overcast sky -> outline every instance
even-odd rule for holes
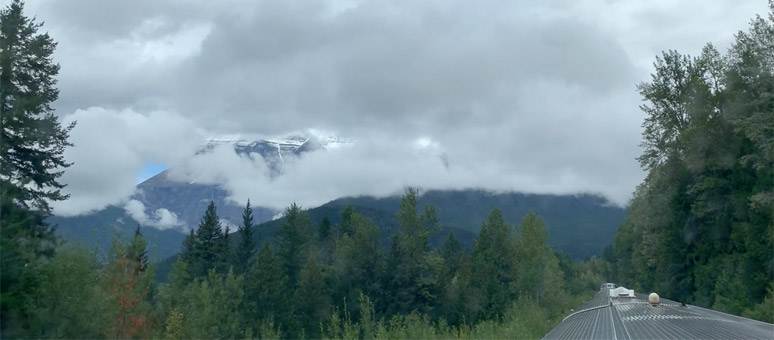
[[[407,184],[428,188],[484,188],[493,190],[564,194],[582,192],[601,193],[617,204],[625,204],[644,175],[637,163],[642,118],[635,84],[649,79],[655,55],[668,48],[694,55],[709,41],[725,52],[737,31],[746,28],[751,17],[768,12],[766,1],[623,1],[601,0],[577,1],[178,1],[28,0],[26,13],[36,15],[59,45],[54,58],[60,63],[58,114],[66,121],[79,121],[70,138],[77,145],[65,154],[74,164],[63,177],[72,198],[55,206],[58,214],[72,215],[128,203],[138,176],[149,163],[179,169],[203,182],[219,183],[239,202],[251,198],[253,203],[280,208],[295,200],[308,208],[345,195],[397,193]],[[286,174],[272,181],[265,176],[265,165],[242,159],[225,150],[203,159],[191,159],[192,152],[207,137],[226,135],[281,136],[300,131],[335,135],[353,140],[352,145],[306,156],[286,166]]]

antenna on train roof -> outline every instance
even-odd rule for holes
[[[660,300],[659,295],[654,292],[653,292],[649,294],[648,299],[648,303],[652,306],[657,306],[660,304]]]

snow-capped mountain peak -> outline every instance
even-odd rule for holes
[[[240,135],[231,135],[211,137],[206,139],[204,144],[197,153],[206,153],[221,145],[227,145],[232,146],[235,152],[242,156],[253,158],[253,154],[260,155],[272,171],[272,176],[276,176],[281,174],[285,163],[288,158],[298,157],[307,152],[336,148],[351,143],[351,140],[315,131],[315,133],[299,134],[294,134],[282,137],[260,137],[246,138]]]

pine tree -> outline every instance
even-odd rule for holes
[[[284,324],[289,321],[292,304],[287,303],[291,292],[289,288],[288,279],[285,273],[281,259],[276,256],[272,247],[269,243],[265,243],[258,253],[256,263],[246,274],[245,285],[245,298],[247,302],[246,310],[247,318],[254,321],[253,327],[257,331],[261,323],[272,321],[276,324]]]
[[[351,205],[347,205],[344,209],[341,214],[341,219],[338,225],[337,229],[340,237],[346,235],[351,235],[354,231],[354,226],[352,225],[353,221],[353,215],[357,213]]]
[[[154,275],[153,271],[147,272],[147,261],[145,245],[147,243],[138,228],[135,237],[125,243],[118,238],[114,239],[110,254],[110,260],[106,267],[108,280],[108,295],[115,305],[113,309],[114,321],[108,325],[108,333],[110,338],[123,338],[142,337],[146,336],[150,306],[146,299],[150,291]]]
[[[328,216],[324,216],[320,224],[320,226],[318,230],[318,238],[319,242],[323,242],[328,239],[328,238],[331,233],[331,224],[330,220]]]
[[[249,199],[242,214],[242,224],[238,227],[238,231],[240,238],[239,243],[235,252],[235,272],[238,274],[244,273],[252,266],[256,249],[257,251],[254,237],[253,214]]]
[[[439,231],[439,221],[437,212],[433,206],[425,206],[423,213],[418,216],[418,192],[414,189],[408,188],[402,198],[397,215],[399,222],[399,232],[393,236],[388,264],[388,271],[391,275],[387,285],[391,300],[390,307],[394,313],[408,313],[416,309],[420,312],[426,313],[434,306],[440,292],[440,274],[444,260],[434,251],[430,250],[429,237]]]
[[[140,272],[144,272],[146,270],[149,263],[147,252],[147,242],[146,238],[142,235],[139,224],[138,225],[128,247],[127,252],[127,257],[132,260],[138,264],[137,268]]]
[[[510,302],[514,300],[513,288],[515,277],[515,265],[516,257],[513,230],[504,220],[501,211],[494,208],[483,225],[474,244],[472,256],[472,285],[477,288],[480,299],[483,303],[478,308],[479,317],[486,318],[495,318],[502,317]]]
[[[465,255],[465,252],[459,240],[455,237],[453,232],[449,232],[447,238],[445,239],[440,252],[445,264],[445,272],[447,277],[451,277],[458,270],[462,260]]]
[[[300,272],[298,286],[294,294],[296,315],[298,315],[301,328],[305,332],[306,336],[313,338],[320,338],[319,325],[328,315],[328,309],[330,305],[329,296],[325,284],[324,277],[316,260],[314,255],[309,255]]]
[[[2,275],[0,275],[0,337],[15,337],[9,333],[9,324],[29,329],[26,323],[33,306],[32,299],[39,283],[35,273],[41,258],[53,255],[56,242],[52,227],[43,221],[50,213],[50,202],[63,200],[67,198],[60,190],[65,186],[58,181],[65,169],[71,165],[63,157],[64,148],[72,145],[66,140],[74,124],[62,128],[51,106],[58,96],[55,77],[60,67],[51,60],[57,43],[46,33],[37,33],[43,24],[25,16],[23,2],[15,0],[0,10],[0,164],[0,238]]]
[[[466,289],[468,278],[461,275],[463,265],[470,261],[467,254],[459,240],[455,237],[453,232],[450,232],[445,240],[440,252],[444,264],[441,274],[441,282],[442,292],[439,298],[439,307],[435,316],[443,318],[453,325],[458,325],[466,315],[463,302],[470,291]]]
[[[285,272],[288,277],[291,286],[295,287],[301,267],[308,256],[310,246],[313,239],[313,228],[308,214],[294,203],[286,209],[284,217],[284,222],[278,234],[279,240],[279,249],[278,254],[284,264]]]
[[[231,244],[230,233],[230,226],[226,225],[221,242],[220,249],[221,255],[216,266],[217,272],[222,273],[227,273],[228,271],[233,269],[232,263],[234,262],[235,253],[233,248]]]
[[[559,267],[559,262],[547,241],[548,237],[548,231],[540,217],[530,210],[522,220],[520,227],[520,233],[516,248],[516,255],[518,263],[517,276],[517,292],[536,301],[545,303],[549,301],[561,298],[564,285],[563,273]],[[558,305],[548,302],[549,305]]]
[[[183,324],[184,316],[182,312],[177,309],[174,309],[170,311],[169,315],[166,320],[164,330],[164,338],[172,340],[180,340],[184,339],[183,334]]]
[[[436,314],[436,316],[447,320],[450,324],[459,326],[465,322],[471,322],[476,320],[476,313],[482,302],[476,292],[476,288],[471,283],[472,269],[471,258],[451,232],[445,242],[441,252],[444,262],[444,268],[441,276],[442,292]]]
[[[181,250],[179,258],[186,263],[189,269],[194,264],[196,256],[196,242],[195,229],[191,229],[188,234],[183,241]]]
[[[211,201],[195,233],[195,240],[196,240],[191,268],[194,278],[207,276],[208,270],[219,268],[224,253],[223,244],[223,233],[214,202]]]
[[[385,260],[379,239],[379,229],[369,220],[354,210],[346,215],[342,214],[342,220],[346,219],[350,232],[342,235],[337,242],[333,258],[332,271],[335,288],[333,294],[334,302],[340,305],[345,299],[350,302],[357,301],[359,292],[378,299],[382,295],[380,283],[384,273]]]
[[[318,237],[317,244],[320,263],[327,266],[331,264],[336,246],[336,242],[338,238],[337,233],[333,228],[329,216],[324,216],[320,224],[318,231]]]
[[[64,149],[71,144],[67,140],[69,132],[74,126],[62,127],[54,114],[51,104],[58,98],[58,91],[55,87],[59,66],[53,63],[52,58],[56,44],[47,33],[38,34],[42,24],[23,16],[23,2],[16,0],[0,11],[0,157],[4,165],[0,168],[0,189],[3,196],[10,195],[14,197],[14,202],[24,208],[31,208],[46,213],[50,212],[49,202],[63,200],[68,197],[60,192],[64,185],[58,182],[65,168],[71,166],[63,158]]]

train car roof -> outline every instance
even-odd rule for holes
[[[685,305],[661,298],[658,306],[649,305],[646,295],[636,293],[634,298],[610,298],[606,289],[595,294],[593,298],[568,316],[550,332],[543,339],[774,339],[774,324],[762,322],[691,305]]]

